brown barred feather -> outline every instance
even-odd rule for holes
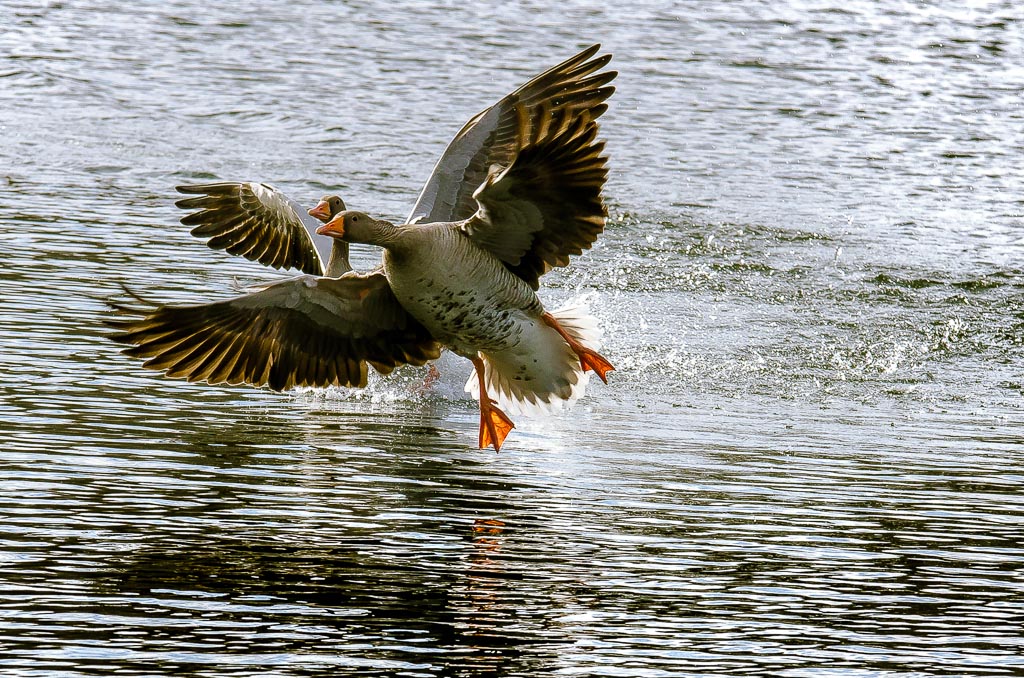
[[[223,301],[185,306],[155,304],[136,298],[136,306],[114,301],[111,305],[116,314],[108,320],[113,340],[128,345],[125,354],[145,359],[143,366],[179,378],[210,383],[249,384],[283,391],[296,386],[366,386],[368,362],[383,374],[402,364],[421,365],[438,357],[441,349],[426,329],[403,311],[381,272],[366,275],[350,274],[337,279],[302,276],[271,285],[257,292]]]

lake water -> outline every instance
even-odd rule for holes
[[[923,3],[884,2],[587,4],[418,3],[402,12],[383,2],[224,5],[191,1],[137,4],[94,2],[4,2],[0,10],[0,673],[6,676],[698,676],[989,676],[1024,674],[1024,16],[1017,2]],[[460,389],[471,369],[465,361],[443,360],[440,386],[419,395],[423,370],[409,369],[358,391],[285,393],[189,384],[143,370],[104,337],[105,302],[125,283],[165,301],[214,300],[273,273],[207,248],[178,223],[174,184],[221,179],[268,181],[310,206],[327,190],[373,215],[402,219],[446,142],[471,115],[545,68],[598,40],[614,55],[618,89],[602,127],[613,167],[606,191],[613,217],[595,248],[543,281],[549,303],[585,296],[602,322],[615,372],[567,414],[520,420],[501,453],[476,449],[477,409]],[[380,253],[360,248],[356,267],[370,267]],[[474,531],[474,521],[494,518],[506,527]]]

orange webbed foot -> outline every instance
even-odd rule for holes
[[[615,370],[614,366],[605,358],[596,352],[581,346],[579,351],[573,347],[580,359],[582,371],[593,370],[603,382],[607,385],[607,372]]]
[[[488,404],[484,404],[486,396],[482,396],[481,405],[481,416],[479,438],[479,447],[482,449],[492,445],[497,453],[509,433],[516,426],[501,410],[494,406],[492,401],[486,400]]]
[[[542,316],[543,321],[559,333],[562,338],[580,359],[581,368],[585,373],[588,369],[595,372],[603,382],[607,384],[607,372],[615,370],[614,366],[605,358],[595,351],[585,346],[567,333],[554,316],[545,312]]]

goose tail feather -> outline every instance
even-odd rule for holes
[[[518,348],[504,352],[481,352],[485,371],[484,378],[488,395],[499,408],[511,414],[521,414],[530,416],[554,413],[570,406],[584,394],[590,374],[582,370],[579,358],[557,332],[541,322],[532,322],[524,331],[524,340]],[[568,335],[585,346],[596,351],[601,348],[602,334],[597,322],[584,303],[575,303],[561,307],[551,313]],[[464,390],[476,399],[480,398],[479,381],[474,370],[467,381]]]

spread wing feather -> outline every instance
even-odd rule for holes
[[[160,305],[135,297],[135,303],[112,303],[117,314],[106,322],[117,331],[110,338],[130,346],[123,351],[130,356],[147,359],[142,366],[164,372],[167,376],[211,383],[246,384],[281,391],[297,386],[366,386],[368,363],[385,375],[401,364],[421,365],[438,357],[441,349],[427,330],[402,309],[382,272],[363,274],[350,273],[335,279],[304,275],[267,286],[260,291],[219,302],[194,305]]]
[[[508,167],[494,167],[474,194],[478,207],[476,214],[465,222],[463,229],[475,243],[498,257],[510,271],[537,289],[540,276],[553,267],[567,265],[571,256],[591,247],[603,229],[608,213],[601,194],[607,173],[604,142],[597,140],[598,127],[589,112],[564,110],[554,115],[543,105],[532,111],[524,106],[517,107],[517,152]]]
[[[219,183],[176,186],[178,192],[197,196],[177,200],[176,206],[183,209],[198,210],[181,217],[181,224],[194,227],[191,235],[206,239],[209,247],[225,251],[276,268],[293,268],[312,275],[323,275],[324,262],[328,261],[330,246],[329,240],[312,237],[320,224],[295,202],[271,185],[252,182],[223,182]]]
[[[537,76],[470,120],[450,143],[436,165],[407,220],[410,224],[417,221],[426,223],[460,221],[471,217],[478,209],[472,193],[484,182],[492,165],[508,166],[517,151],[518,109],[533,110],[545,105],[549,116],[558,117],[568,112],[588,111],[591,120],[597,119],[608,107],[603,103],[615,90],[609,84],[618,74],[614,71],[598,72],[610,62],[611,54],[595,57],[601,45],[593,45],[575,56]]]

